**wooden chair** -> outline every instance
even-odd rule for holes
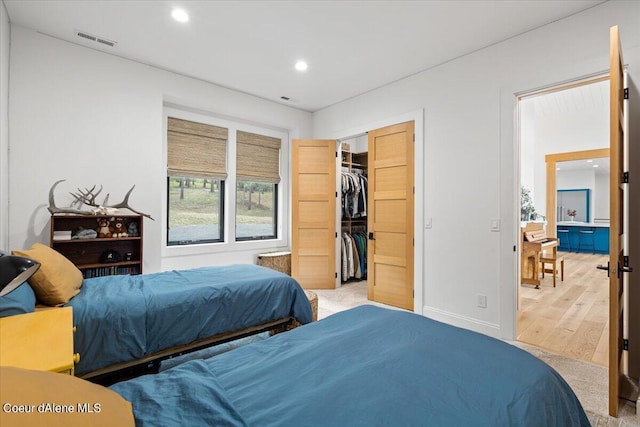
[[[553,283],[554,289],[556,286],[556,277],[559,272],[561,281],[565,280],[564,279],[564,257],[551,254],[543,253],[540,259],[542,266],[542,277],[544,280],[545,272],[552,273],[553,275]],[[551,264],[551,268],[546,268],[546,264]],[[558,272],[557,264],[560,263],[560,269]]]

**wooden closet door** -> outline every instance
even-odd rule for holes
[[[292,154],[292,276],[305,288],[315,289],[320,288],[335,288],[336,272],[335,252],[336,230],[336,140],[294,140]]]
[[[368,242],[368,298],[374,301],[407,309],[413,311],[414,307],[414,178],[414,122],[408,122],[368,132],[368,143],[369,158],[368,163],[369,178],[368,217],[369,244]]]

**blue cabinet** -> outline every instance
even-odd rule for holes
[[[574,252],[609,254],[609,227],[582,225],[565,225],[557,225],[557,235],[560,240],[559,250]]]

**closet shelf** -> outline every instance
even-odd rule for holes
[[[368,166],[369,165],[359,163],[349,162],[343,161],[342,164],[342,166],[348,167],[347,166],[363,168],[367,168]]]

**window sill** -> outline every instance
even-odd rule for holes
[[[162,249],[162,257],[166,258],[186,256],[236,252],[249,252],[282,249],[287,249],[289,245],[282,239],[271,239],[267,240],[250,240],[227,242],[206,243],[186,245],[176,245],[168,246],[165,244]]]

